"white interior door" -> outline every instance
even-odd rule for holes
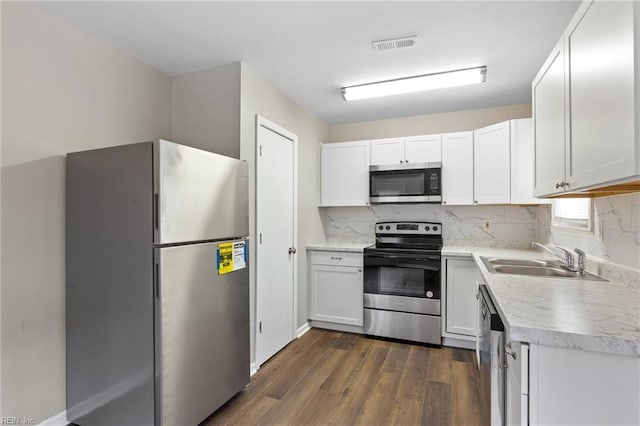
[[[256,263],[256,362],[258,367],[294,339],[296,288],[295,282],[296,200],[296,136],[258,116],[257,126],[256,183],[257,252]]]

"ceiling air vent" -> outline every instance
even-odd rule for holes
[[[380,52],[414,47],[417,42],[417,36],[409,36],[407,37],[376,41],[372,42],[372,47],[375,52]]]

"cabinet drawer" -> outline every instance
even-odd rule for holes
[[[320,251],[313,251],[311,254],[311,264],[318,265],[352,266],[357,267],[363,267],[363,254],[358,252]]]

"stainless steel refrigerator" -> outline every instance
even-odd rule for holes
[[[66,337],[67,416],[69,421],[79,425],[197,425],[249,383],[249,316],[248,227],[248,168],[246,162],[161,140],[157,141],[68,154],[66,170]]]

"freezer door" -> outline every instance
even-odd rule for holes
[[[159,326],[160,380],[157,397],[161,407],[160,417],[162,426],[195,425],[202,421],[249,383],[250,366],[249,349],[249,274],[247,268],[221,275],[217,272],[216,251],[219,243],[204,243],[156,249],[159,253],[160,292],[158,302]]]
[[[157,210],[155,244],[167,244],[196,241],[202,241],[249,235],[248,222],[248,167],[246,162],[167,141],[161,140],[156,142],[154,152],[156,168],[155,179]]]

